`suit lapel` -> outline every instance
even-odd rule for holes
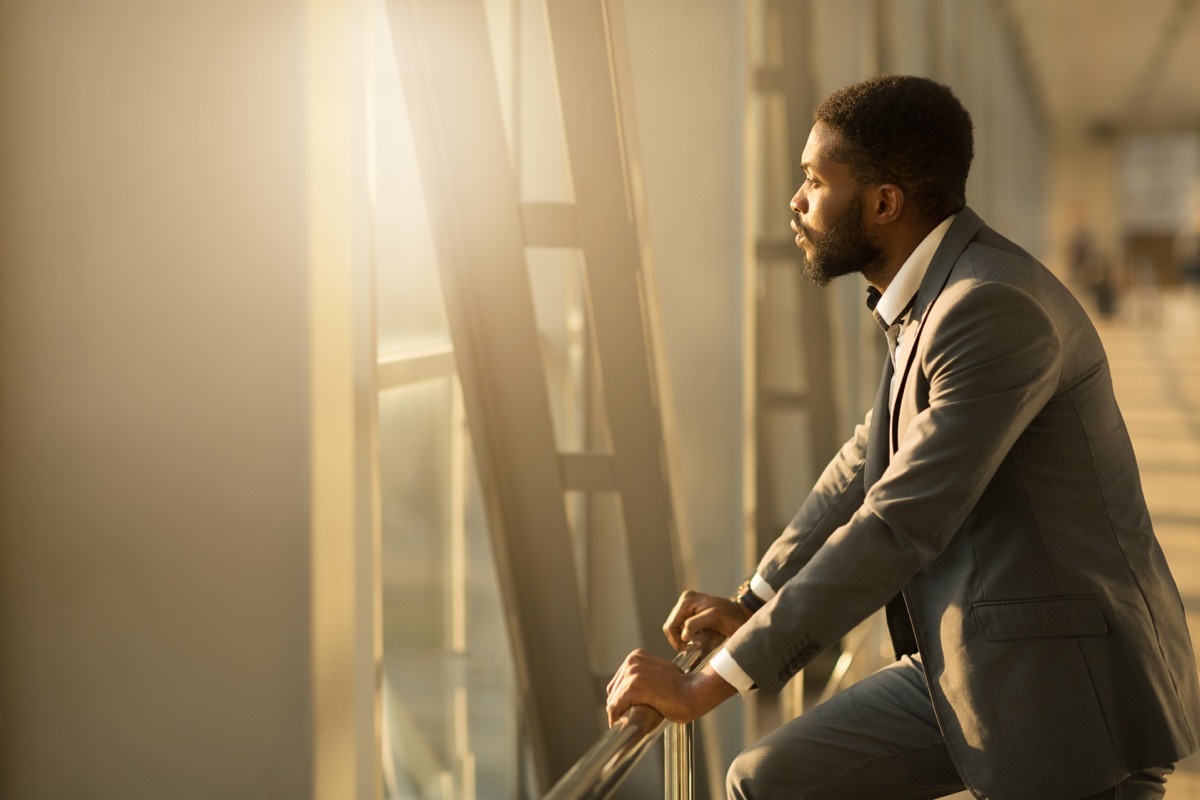
[[[941,292],[947,281],[952,268],[968,245],[984,225],[979,216],[968,207],[964,207],[956,216],[931,261],[915,298],[912,311],[914,319],[918,320],[922,319],[926,310]]]
[[[907,336],[905,361],[900,367],[901,371],[895,405],[888,415],[886,404],[881,418],[891,418],[883,438],[885,453],[890,456],[890,448],[898,446],[899,437],[898,433],[901,399],[917,352],[924,321],[929,310],[945,286],[953,267],[966,247],[984,225],[980,217],[968,207],[964,207],[957,215],[934,255],[919,288],[912,307],[912,319]],[[884,392],[884,402],[887,403],[887,388]]]

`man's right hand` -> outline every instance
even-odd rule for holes
[[[728,638],[749,619],[749,613],[738,603],[730,598],[708,595],[688,590],[681,595],[663,627],[664,632],[670,643],[676,650],[680,650],[701,630],[713,630]]]

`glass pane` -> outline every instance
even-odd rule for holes
[[[544,368],[558,446],[563,451],[610,450],[606,421],[599,391],[598,360],[593,353],[583,279],[582,256],[578,251],[546,248],[527,248],[527,261]]]
[[[457,386],[453,379],[435,379],[379,393],[379,497],[382,521],[382,618],[384,645],[384,762],[389,798],[514,798],[528,795],[514,664]],[[379,353],[415,349],[450,341],[435,251],[385,4],[374,0],[375,40],[371,56],[370,161],[372,232]],[[542,0],[484,0],[501,109],[513,159],[514,178],[524,201],[570,201],[571,190]],[[541,261],[530,257],[559,440],[579,448],[598,435],[587,428],[595,388],[593,359],[588,358],[579,256],[559,253]]]
[[[797,394],[804,390],[807,382],[802,372],[804,355],[801,345],[800,268],[795,262],[775,262],[765,266],[761,276],[764,286],[759,312],[763,317],[760,324],[762,356],[760,383],[770,391]]]
[[[449,419],[449,381],[443,379],[381,393],[379,411],[382,538],[382,611],[385,676],[397,702],[389,709],[404,722],[396,744],[408,762],[401,767],[417,797],[438,797],[432,790],[443,773],[452,771],[451,698],[452,681],[447,666],[450,661],[448,529],[450,520]]]
[[[765,486],[769,507],[758,509],[770,531],[781,531],[789,522],[806,497],[808,489],[817,478],[812,472],[808,455],[811,451],[808,413],[798,408],[777,408],[771,410],[761,421],[765,441],[769,444],[760,455],[761,471],[760,480],[768,482]]]
[[[373,70],[372,118],[373,164],[373,246],[376,265],[378,345],[381,352],[445,343],[449,337],[430,226],[390,31],[383,5],[378,3]]]
[[[439,379],[381,392],[379,406],[381,527],[386,751],[392,796],[409,798],[518,797],[521,756],[516,681],[491,549],[470,462],[460,402],[450,379]]]
[[[517,166],[518,185],[522,202],[573,202],[573,197],[551,44],[549,38],[549,26],[543,0],[516,0],[519,5],[517,28],[519,65],[517,69],[518,82],[514,88],[518,100],[516,118],[519,126]]]

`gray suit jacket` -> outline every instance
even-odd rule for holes
[[[757,570],[778,594],[729,640],[728,651],[763,691],[776,692],[813,657],[895,596],[888,622],[900,652],[919,646],[938,720],[964,783],[980,798],[1080,798],[1105,789],[1137,769],[1171,763],[1200,747],[1200,688],[1181,599],[1152,529],[1130,440],[1113,395],[1107,360],[1093,325],[1068,290],[1028,254],[990,229],[969,209],[962,210],[937,251],[914,301],[909,348],[893,413],[889,415],[884,387],[891,373],[889,363],[875,408],[826,469],[793,521],[768,551]],[[889,461],[888,433],[899,445]]]

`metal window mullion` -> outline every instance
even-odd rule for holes
[[[450,342],[416,349],[384,352],[377,355],[375,388],[380,391],[408,385],[432,379],[452,376],[455,371],[454,352]]]
[[[578,218],[605,403],[625,524],[642,644],[651,649],[666,652],[660,621],[676,600],[684,572],[672,504],[660,414],[667,412],[657,404],[657,382],[651,352],[641,254],[627,178],[628,170],[610,57],[609,26],[601,0],[548,0],[547,14],[558,71],[558,81]]]

